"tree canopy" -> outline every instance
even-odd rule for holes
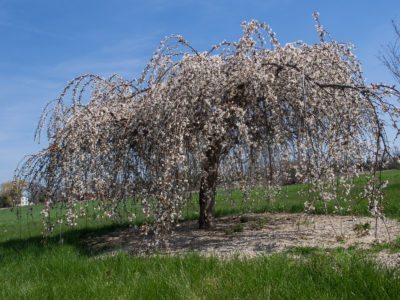
[[[142,205],[147,218],[155,221],[145,225],[145,230],[152,230],[159,235],[166,233],[179,217],[188,192],[198,188],[200,201],[199,227],[204,228],[212,227],[216,187],[263,186],[273,193],[274,189],[291,180],[309,184],[311,191],[306,203],[306,211],[313,211],[316,201],[345,203],[353,187],[352,178],[365,171],[374,174],[387,151],[383,114],[387,113],[395,123],[400,111],[387,99],[396,94],[394,87],[377,84],[366,85],[359,62],[353,53],[351,45],[328,39],[318,20],[318,15],[314,15],[320,42],[315,44],[296,42],[281,45],[275,34],[267,24],[258,21],[242,22],[243,33],[237,42],[224,41],[205,52],[198,51],[181,36],[171,36],[163,40],[140,77],[134,80],[127,80],[117,75],[106,78],[90,74],[77,77],[66,86],[61,95],[47,106],[39,123],[37,137],[46,129],[49,146],[26,160],[18,171],[18,177],[47,186],[47,210],[55,203],[63,200],[68,206],[67,222],[74,225],[77,215],[73,204],[91,194],[107,203],[106,208],[111,216],[115,207],[125,199],[134,199]],[[373,175],[360,196],[370,198],[370,210],[376,217],[382,217],[380,185]]]

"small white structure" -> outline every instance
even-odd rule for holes
[[[20,200],[20,206],[25,206],[29,205],[29,201],[28,197],[24,196],[22,196]]]

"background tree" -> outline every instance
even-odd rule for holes
[[[396,81],[400,84],[400,30],[399,26],[394,22],[396,21],[392,21],[392,25],[394,30],[395,36],[395,41],[385,46],[384,52],[381,56],[381,60],[391,73]]]
[[[392,24],[394,31],[395,35],[395,39],[393,43],[388,43],[384,49],[383,53],[381,54],[380,58],[383,63],[391,73],[396,82],[400,84],[400,29],[398,25],[392,20]],[[393,122],[393,126],[397,129],[397,132],[400,132],[396,122]],[[397,92],[397,97],[400,97],[400,96]],[[398,136],[396,134],[396,139]]]
[[[26,187],[29,192],[28,197],[30,202],[36,204],[41,203],[45,203],[46,199],[46,187],[39,183],[32,183],[30,187]]]
[[[133,199],[141,203],[146,219],[155,221],[144,226],[145,233],[151,230],[161,237],[177,220],[190,191],[197,186],[199,193],[199,228],[211,228],[213,223],[216,188],[263,186],[272,198],[277,188],[294,176],[298,182],[306,182],[309,186],[305,210],[312,211],[317,201],[335,201],[339,206],[348,201],[353,185],[352,178],[364,170],[367,161],[373,162],[369,171],[374,175],[387,151],[381,112],[389,113],[395,121],[399,111],[385,99],[395,91],[393,87],[365,84],[359,62],[353,54],[351,45],[325,40],[325,33],[315,14],[316,26],[321,40],[318,44],[291,43],[281,46],[269,26],[259,21],[243,22],[243,35],[235,42],[223,42],[204,52],[199,52],[180,36],[170,36],[163,41],[138,79],[129,81],[115,75],[107,79],[94,75],[83,75],[72,80],[57,99],[51,102],[44,111],[38,127],[38,138],[42,129],[47,127],[49,147],[28,158],[16,173],[31,182],[41,182],[46,186],[47,204],[43,215],[48,216],[48,211],[55,202],[63,201],[67,206],[66,223],[75,224],[77,216],[74,204],[88,194],[96,193],[110,216],[114,216],[116,207],[126,199]],[[380,186],[373,175],[366,185],[365,197],[369,198],[370,210],[377,218],[382,216]]]
[[[20,204],[21,199],[23,191],[26,186],[25,182],[21,180],[16,180],[18,181],[13,181],[5,182],[0,185],[0,207],[13,207],[11,206],[16,205]]]

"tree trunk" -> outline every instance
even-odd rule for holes
[[[269,168],[269,179],[271,185],[273,181],[273,172],[274,174],[273,165],[273,160],[272,149],[270,145],[268,145],[268,152]]]
[[[199,202],[200,206],[199,227],[201,229],[208,229],[214,227],[214,211],[216,190],[218,174],[219,160],[219,156],[214,149],[211,149],[206,152],[206,158],[203,164],[203,173],[201,177],[200,183]]]

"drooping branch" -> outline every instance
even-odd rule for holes
[[[39,123],[38,130],[47,129],[48,148],[26,160],[16,176],[46,186],[48,203],[67,203],[67,222],[74,225],[77,217],[73,204],[94,194],[100,200],[107,216],[115,216],[118,204],[128,199],[140,203],[148,223],[145,232],[151,230],[163,236],[178,219],[188,193],[195,188],[199,189],[199,224],[203,229],[212,226],[216,189],[223,184],[228,188],[264,185],[272,194],[281,185],[288,182],[306,182],[312,187],[306,208],[312,210],[314,201],[347,201],[352,189],[351,178],[368,169],[374,174],[386,149],[382,114],[388,113],[395,123],[400,111],[386,98],[398,95],[396,88],[379,84],[365,85],[359,64],[349,45],[325,40],[321,24],[317,24],[322,37],[320,43],[311,45],[298,42],[281,46],[269,26],[256,20],[243,24],[243,34],[237,42],[223,42],[207,52],[198,51],[180,36],[172,36],[163,41],[138,80],[128,81],[118,76],[103,79],[95,75],[83,75],[71,81],[59,97],[46,108]],[[380,204],[372,201],[375,212]],[[376,200],[377,192],[367,194]],[[269,38],[271,46],[267,47],[265,37]]]

